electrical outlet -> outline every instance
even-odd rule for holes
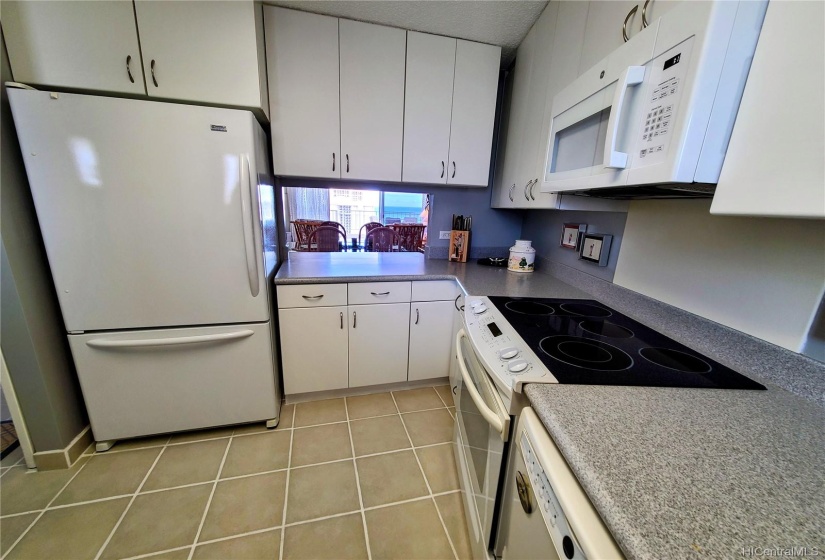
[[[444,239],[449,240],[450,238],[451,231],[440,231],[439,238],[440,239]]]

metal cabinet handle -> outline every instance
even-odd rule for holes
[[[627,34],[627,24],[629,19],[635,14],[638,9],[638,5],[635,5],[629,12],[626,17],[623,23],[622,34],[624,42],[628,42],[629,38]]]
[[[452,161],[453,171],[451,177],[451,178],[455,178],[456,170],[456,165],[455,161]]]
[[[441,173],[440,178],[444,178],[445,168],[445,162],[443,161],[441,161],[442,168],[442,172]]]
[[[346,155],[346,172],[349,173],[350,171],[349,155],[347,153]]]
[[[528,189],[532,186],[533,181],[531,179],[525,186],[524,191],[524,195],[527,201],[531,201],[530,200],[528,193]]]
[[[514,202],[513,191],[516,185],[515,182],[510,188],[508,194],[508,196],[511,202]]]
[[[536,178],[535,180],[534,178],[533,184],[530,188],[529,190],[530,198],[534,201],[536,200],[535,196],[533,194],[533,190],[535,186],[538,182],[538,178]]]
[[[649,4],[651,0],[646,0],[643,6],[642,17],[642,29],[646,28],[649,24],[649,23],[646,17],[646,11]]]
[[[344,327],[343,322],[343,312],[341,312],[339,313],[340,319],[340,328],[342,331]]]
[[[457,393],[456,394],[457,389],[457,386],[453,386],[452,388],[452,392],[455,396]]]
[[[155,87],[158,87],[158,83],[156,79],[155,72],[155,67],[156,61],[152,58],[150,65],[152,80]]]
[[[309,296],[303,295],[302,294],[302,298],[306,300],[318,300],[324,297],[324,295]]]
[[[354,310],[353,312],[353,328],[356,328],[357,320],[356,312]]]
[[[461,297],[461,294],[460,294],[455,298],[454,305],[457,311],[461,311],[463,310],[463,306],[461,307],[458,306],[458,301]]]
[[[381,293],[372,292],[370,293],[374,296],[385,296],[390,294],[390,292],[388,291],[386,292],[379,292]]]
[[[126,67],[128,76],[131,83],[134,83],[135,81],[131,72],[131,68],[130,67],[132,58],[129,54],[126,59]]]
[[[334,173],[335,169],[336,162],[335,159],[336,157],[334,151],[332,154],[332,170]]]
[[[419,322],[419,309],[416,309],[416,319],[414,324],[417,325]]]

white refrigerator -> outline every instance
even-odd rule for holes
[[[102,450],[118,439],[256,421],[277,424],[280,402],[267,280],[274,261],[265,259],[260,200],[265,177],[269,177],[265,134],[250,112],[146,101],[17,89],[7,90],[40,227],[94,437]]]

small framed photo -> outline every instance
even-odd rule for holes
[[[564,224],[562,235],[560,242],[561,247],[573,250],[579,250],[582,237],[582,234],[586,231],[587,225],[585,224]]]
[[[582,241],[579,255],[579,259],[595,263],[602,267],[607,266],[613,235],[606,234],[586,233],[582,235]]]

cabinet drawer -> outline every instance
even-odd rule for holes
[[[277,303],[279,309],[302,307],[326,307],[347,305],[347,284],[302,284],[298,285],[277,285]]]
[[[458,294],[458,290],[456,282],[452,280],[436,280],[432,281],[416,281],[412,282],[412,301],[431,301],[454,300]]]
[[[371,283],[352,283],[348,284],[348,301],[349,305],[358,304],[393,303],[407,302],[411,302],[411,282],[375,282]]]

